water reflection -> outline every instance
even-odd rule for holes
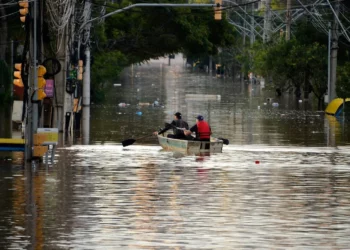
[[[323,112],[317,112],[316,107],[313,102],[296,99],[293,93],[285,93],[280,97],[275,96],[275,93],[267,90],[261,85],[251,84],[244,84],[246,90],[242,95],[240,83],[233,83],[232,79],[212,78],[204,74],[194,74],[185,70],[182,64],[175,64],[171,67],[166,66],[167,62],[163,63],[156,61],[147,65],[137,66],[125,74],[122,86],[110,91],[109,100],[110,105],[96,105],[91,107],[91,143],[99,143],[104,141],[119,142],[128,138],[137,138],[157,130],[166,122],[171,121],[174,112],[179,111],[183,114],[183,118],[192,126],[195,122],[195,115],[202,114],[212,127],[215,136],[227,138],[234,144],[300,145],[305,146],[330,146],[323,127],[326,119]],[[336,136],[334,145],[347,145],[349,136],[349,123],[341,124],[342,130],[336,130]],[[139,102],[152,104],[156,100],[163,105],[155,107],[153,105],[139,106]],[[142,143],[157,144],[156,138],[147,138]],[[130,106],[118,106],[119,103],[126,103]],[[142,111],[142,116],[136,113]]]
[[[91,123],[89,141],[66,139],[69,146],[60,143],[54,165],[36,164],[24,166],[4,165],[0,168],[0,246],[5,249],[260,249],[347,249],[349,245],[350,199],[350,158],[348,142],[348,125],[330,117],[325,116],[298,102],[299,111],[292,96],[278,99],[279,107],[271,106],[277,99],[258,86],[252,86],[251,95],[241,95],[241,89],[225,79],[210,79],[203,75],[193,75],[177,67],[169,68],[158,65],[134,66],[132,77],[126,75],[125,84],[111,93],[109,105],[95,105],[91,107]],[[123,139],[140,137],[154,131],[156,127],[171,119],[173,111],[182,111],[189,123],[194,123],[194,114],[201,113],[208,118],[216,135],[228,138],[232,144],[223,147],[223,153],[206,155],[186,155],[160,150],[155,137],[124,148],[119,144]],[[153,102],[157,97],[166,107],[138,106],[139,102]],[[194,94],[204,96],[207,100],[194,100],[185,96]],[[121,102],[130,103],[128,107],[117,106]],[[213,95],[221,99],[209,99]],[[142,115],[136,115],[136,111],[142,111]]]
[[[159,146],[134,146],[126,150],[118,145],[90,146],[75,146],[59,149],[57,162],[55,167],[35,166],[32,172],[20,168],[4,169],[0,172],[1,195],[4,199],[0,210],[3,223],[0,235],[0,244],[6,248],[47,249],[67,248],[78,249],[113,249],[117,248],[132,249],[195,249],[294,248],[317,248],[322,246],[344,248],[349,244],[346,227],[349,222],[349,212],[347,208],[350,202],[349,170],[349,147],[321,148],[238,146],[227,146],[222,154],[177,156],[170,152],[162,151]],[[211,240],[203,243],[203,238]]]

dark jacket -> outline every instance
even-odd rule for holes
[[[177,136],[185,136],[183,130],[181,130],[174,128],[175,127],[181,128],[185,128],[187,131],[189,128],[189,126],[187,122],[181,119],[177,119],[179,120],[174,120],[169,124],[173,125],[174,127],[171,126],[169,125],[167,126],[163,129],[158,132],[160,134],[161,134],[172,128],[173,130],[173,134]]]

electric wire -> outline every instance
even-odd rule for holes
[[[6,15],[0,16],[0,19],[5,18],[9,16],[15,15],[16,14],[20,12],[18,11],[16,11],[12,13]]]

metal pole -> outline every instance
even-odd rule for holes
[[[83,80],[83,106],[90,106],[90,51],[89,46],[87,46],[85,52],[86,60],[85,64],[85,68]]]
[[[212,77],[212,57],[210,54],[209,59],[209,76]]]
[[[244,86],[244,73],[241,69],[240,72],[240,79],[241,91],[243,90]],[[245,49],[246,41],[246,31],[244,28],[243,38],[243,46]],[[245,19],[247,15],[246,16],[247,6],[245,6],[244,8],[245,12],[244,17]],[[244,22],[244,27],[245,29],[246,27],[246,22]],[[250,44],[251,42],[251,36],[252,36],[250,33]],[[233,74],[233,79],[235,79],[235,77]]]
[[[13,71],[14,73],[13,69],[14,65],[13,59],[14,51],[14,44],[12,39],[11,42],[11,54],[10,63],[11,67],[10,65],[11,72],[10,72],[13,77]],[[13,84],[10,84],[10,96],[12,99],[13,95]],[[10,124],[10,130],[12,134],[12,128],[13,130],[12,123],[12,118]],[[13,105],[9,106],[11,107],[11,115],[13,111]]]
[[[88,107],[90,107],[90,51],[89,46],[86,46],[85,55],[86,56],[85,69],[83,79],[83,108]]]
[[[12,39],[11,41],[11,55],[10,62],[11,68],[10,66],[11,70],[11,74],[13,77],[13,73],[14,61],[13,59],[14,55],[14,44]],[[11,94],[10,92],[11,98],[13,95],[13,84],[11,84],[10,90]],[[11,128],[12,130],[12,127]]]
[[[27,162],[32,159],[33,138],[33,134],[37,131],[38,117],[38,105],[32,102],[32,92],[30,91],[34,91],[34,100],[38,99],[37,98],[37,92],[36,94],[37,84],[37,72],[36,68],[37,54],[37,0],[33,0],[33,7],[32,5],[34,22],[33,25],[33,29],[30,29],[31,34],[30,39],[30,44],[33,46],[30,46],[30,53],[32,53],[33,60],[31,63],[31,68],[29,74],[28,83],[29,87],[28,94],[29,101],[28,99],[27,116],[27,121],[25,133],[26,142],[25,149],[25,158]]]
[[[327,93],[328,99],[325,101],[328,103],[330,103],[331,93],[331,62],[330,58],[331,54],[331,24],[329,21],[328,26],[329,30],[328,35],[328,70],[327,89]]]
[[[332,31],[332,39],[331,44],[332,42],[331,51],[331,78],[330,93],[331,93],[329,101],[332,101],[335,97],[336,99],[336,79],[337,75],[336,74],[337,68],[337,64],[338,44],[338,37],[339,39],[338,30],[338,17],[339,13],[340,1],[338,0],[335,6],[334,19]]]
[[[34,18],[34,23],[33,42],[33,78],[34,96],[34,100],[37,100],[37,87],[38,89],[37,80],[37,0],[33,0],[34,8],[33,14]],[[38,124],[38,105],[35,101],[33,104],[33,117],[32,136],[36,132]]]
[[[82,126],[83,138],[84,144],[88,144],[89,139],[90,125],[90,49],[88,45],[87,44],[85,51],[85,55],[86,59],[85,64],[85,69],[83,79],[83,107],[82,112],[83,110],[82,119]]]
[[[244,27],[243,34],[243,46],[245,46],[246,42],[246,22],[244,22],[243,27]],[[244,9],[245,10],[244,17],[246,20],[246,14],[247,6],[245,6]]]
[[[291,0],[287,0],[287,4],[286,21],[286,41],[289,41],[290,40],[291,26]]]
[[[252,3],[251,8],[252,8],[251,21],[251,26],[250,41],[250,45],[252,46],[255,41],[255,36],[254,31],[255,33],[254,22],[255,24],[254,15],[254,6]]]
[[[269,42],[271,38],[271,0],[266,0],[264,1],[265,5],[264,24],[264,32],[263,39],[264,43],[267,42]]]

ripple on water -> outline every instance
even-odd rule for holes
[[[163,151],[157,146],[142,146],[134,145],[125,150],[119,145],[93,145],[89,146],[76,146],[59,150],[60,172],[71,171],[71,176],[68,181],[58,173],[56,183],[50,179],[49,183],[56,186],[53,190],[63,192],[66,202],[57,212],[55,222],[62,225],[55,230],[47,225],[43,227],[49,236],[46,241],[47,246],[80,249],[112,249],[117,247],[127,249],[247,249],[255,248],[264,249],[315,249],[346,248],[350,242],[347,236],[349,232],[350,174],[344,161],[349,159],[349,148],[319,148],[235,146],[225,147],[223,153],[206,156],[181,155]],[[43,213],[51,213],[44,209]]]

